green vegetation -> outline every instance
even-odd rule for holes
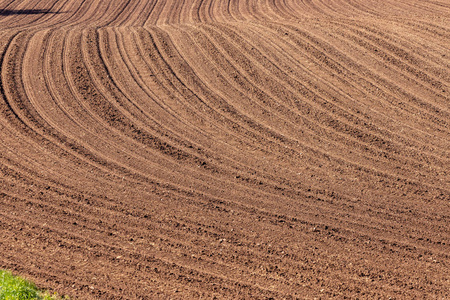
[[[13,276],[11,272],[3,270],[0,270],[0,300],[27,300],[31,299],[44,300],[50,300],[63,299],[55,295],[51,296],[48,292],[43,292],[37,289],[35,285],[17,276]]]

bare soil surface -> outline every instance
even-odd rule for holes
[[[37,283],[40,287],[79,299],[357,299],[450,299],[450,0],[332,0],[105,0],[0,0],[0,265]]]

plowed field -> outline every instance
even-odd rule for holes
[[[450,299],[450,0],[108,0],[0,0],[0,266],[36,282],[38,286],[77,299],[294,299],[330,298],[373,299]]]

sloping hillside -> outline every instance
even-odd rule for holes
[[[79,299],[288,299],[339,298],[450,299],[450,150],[450,1],[276,0],[83,0],[0,0],[0,267],[10,269],[36,282],[39,286]]]

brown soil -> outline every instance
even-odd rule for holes
[[[8,268],[45,288],[79,299],[311,299],[315,298],[450,299],[450,126],[450,0],[327,1],[323,0],[116,0],[104,1],[84,0],[0,0],[0,268]]]

